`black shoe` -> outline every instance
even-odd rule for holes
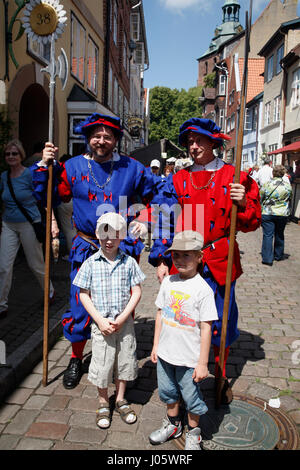
[[[222,399],[222,404],[229,404],[231,403],[233,399],[233,395],[232,390],[230,386],[227,378],[225,378],[224,387],[223,385],[222,394],[221,401]]]
[[[272,264],[274,263],[270,263],[262,261],[262,264],[270,266],[274,265]]]
[[[75,388],[78,384],[81,378],[82,372],[82,362],[80,359],[76,358],[71,358],[68,367],[65,372],[64,374],[63,381],[63,386],[67,389],[71,389]]]
[[[221,404],[226,405],[227,405],[231,403],[233,399],[233,395],[232,390],[226,377],[224,377],[220,380],[222,381],[221,387]],[[215,397],[217,393],[218,380],[219,379],[215,378]]]

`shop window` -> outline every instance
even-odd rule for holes
[[[71,32],[72,36],[71,41],[71,59],[72,57],[71,66],[71,73],[82,83],[84,83],[85,77],[85,53],[86,35],[86,31],[76,17],[72,13],[71,24]]]
[[[88,81],[87,85],[89,90],[91,90],[94,94],[98,94],[97,93],[98,67],[99,69],[98,62],[99,52],[98,48],[94,42],[91,38],[89,38],[88,42],[88,46],[87,69],[87,77]]]

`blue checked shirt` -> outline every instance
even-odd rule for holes
[[[95,307],[103,317],[109,317],[115,319],[124,309],[130,300],[131,294],[131,288],[145,280],[145,276],[135,260],[120,250],[113,265],[105,258],[100,247],[98,252],[87,259],[80,268],[73,282],[73,284],[79,287],[90,291],[91,299]]]

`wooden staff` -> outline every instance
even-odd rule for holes
[[[236,231],[237,215],[238,206],[235,202],[232,206],[230,231],[229,240],[229,245],[228,260],[226,278],[224,303],[220,347],[217,380],[216,398],[215,402],[216,408],[219,408],[221,401],[221,397],[224,384],[223,373],[225,353],[229,310],[231,285],[232,281],[232,271],[234,251]],[[237,184],[240,180],[241,162],[243,143],[244,118],[247,89],[248,54],[250,49],[250,41],[251,13],[250,14],[250,21],[248,21],[248,12],[246,12],[245,47],[245,51],[243,79],[241,94],[241,98],[240,115],[237,145],[235,168],[235,175],[234,180]],[[250,9],[250,13],[252,10],[252,0],[251,0]]]
[[[51,162],[48,167],[47,203],[46,222],[45,258],[44,296],[44,323],[43,334],[44,338],[43,345],[43,377],[42,382],[44,387],[47,387],[48,377],[48,357],[49,323],[49,308],[50,286],[50,264],[51,242],[52,209],[52,197],[53,175],[53,165]],[[50,90],[49,103],[49,137],[48,135],[49,142],[53,142],[54,120],[54,109],[55,87],[55,42],[54,37],[52,34],[51,47],[51,54],[50,64],[51,69],[49,86]]]

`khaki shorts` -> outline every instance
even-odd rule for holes
[[[136,341],[134,327],[134,322],[131,315],[121,329],[121,330],[108,336],[103,336],[97,325],[93,323],[91,328],[92,338],[92,359],[89,367],[88,380],[100,388],[106,388],[112,383],[114,378],[126,381],[132,381],[137,377],[138,365],[136,355]]]

